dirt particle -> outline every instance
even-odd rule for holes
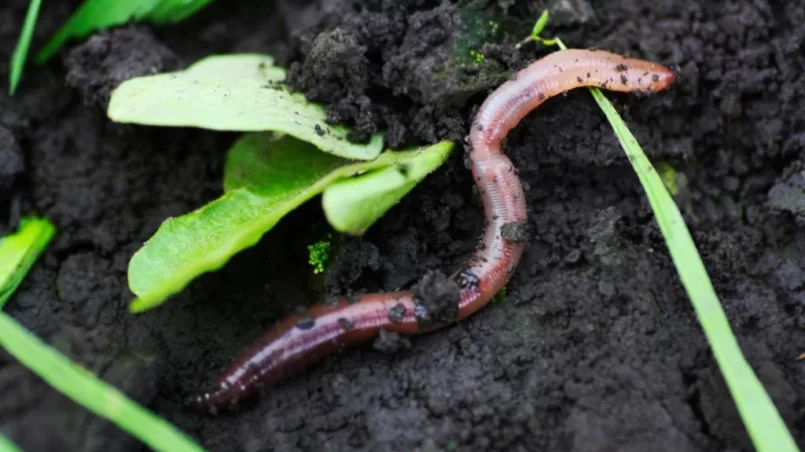
[[[628,70],[629,69],[627,65],[622,63],[619,63],[615,68],[616,71],[619,72],[623,72]]]
[[[388,315],[389,319],[392,323],[400,323],[404,320],[406,313],[406,308],[402,303],[398,303],[388,311]]]
[[[421,322],[430,322],[431,317],[430,313],[426,305],[425,305],[419,301],[415,302],[414,312],[413,312],[416,319]]]
[[[527,241],[529,237],[528,225],[526,221],[522,221],[520,222],[509,222],[502,225],[500,231],[503,238],[509,242],[520,243]]]
[[[404,349],[411,349],[411,343],[409,339],[396,332],[384,330],[380,330],[379,334],[373,343],[373,347],[374,349],[383,353],[392,354]]]
[[[340,305],[342,301],[342,297],[338,296],[334,294],[329,294],[324,296],[324,301],[329,307],[334,308]]]
[[[354,328],[354,322],[346,318],[341,317],[337,321],[338,323],[341,328],[345,331],[349,331]]]
[[[470,290],[474,291],[478,289],[480,283],[480,279],[477,274],[468,269],[463,269],[457,273],[455,279],[460,289],[465,290]]]
[[[598,293],[607,298],[610,298],[615,295],[616,289],[613,283],[610,281],[601,280],[598,284]]]
[[[436,270],[427,272],[413,289],[416,300],[414,314],[423,329],[435,325],[453,322],[458,318],[458,304],[460,300],[460,289],[458,283],[444,275],[441,271]]]
[[[627,79],[626,75],[621,75],[620,78],[620,80],[623,85],[627,85],[628,83],[628,77]]]
[[[563,260],[567,263],[572,264],[574,264],[580,261],[582,255],[581,250],[577,249],[573,249],[567,254],[565,256]]]
[[[537,96],[539,100],[544,100],[545,98],[545,97],[544,93],[540,91],[541,92],[538,92]]]
[[[310,315],[304,315],[296,322],[296,326],[300,329],[305,330],[309,330],[315,326],[315,319]]]
[[[314,127],[315,132],[320,136],[324,136],[325,134],[325,132],[321,125],[317,123]]]

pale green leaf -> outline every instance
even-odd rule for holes
[[[27,274],[30,269],[50,242],[55,234],[55,228],[46,218],[27,217],[20,220],[20,227],[18,231],[0,239],[0,310],[3,307]]]
[[[291,135],[313,144],[321,150],[345,158],[367,160],[375,159],[382,150],[383,136],[379,133],[374,135],[368,144],[355,144],[347,140],[349,129],[343,126],[333,126],[326,123],[326,114],[322,106],[307,101],[301,93],[291,93],[283,83],[285,76],[285,70],[274,65],[271,56],[256,54],[235,54],[208,57],[182,71],[140,77],[126,81],[113,92],[108,109],[108,117],[117,122],[157,126],[192,127],[229,131],[273,131]]]
[[[431,172],[437,168],[445,161],[453,147],[453,143],[446,141],[423,150],[409,160],[362,176],[337,182],[325,189],[322,196],[322,203],[327,219],[333,227],[341,232],[357,235],[363,234],[374,222],[384,214]]]
[[[235,143],[229,154],[224,185],[225,193],[219,198],[191,213],[166,220],[155,234],[131,259],[128,274],[130,288],[138,298],[131,305],[131,311],[141,312],[161,304],[201,274],[219,269],[236,253],[253,245],[286,214],[339,180],[367,174],[374,178],[374,171],[391,166],[412,165],[421,180],[425,166],[423,159],[432,169],[434,161],[442,161],[448,145],[442,144],[433,147],[436,158],[426,156],[429,150],[416,150],[382,153],[375,161],[356,162],[323,153],[310,144],[288,136],[277,138],[271,133],[253,133],[245,135]],[[389,194],[380,190],[377,194],[388,204]],[[357,220],[361,225],[369,224],[368,220]],[[378,211],[371,211],[372,219],[377,217]],[[367,198],[366,202],[377,202]],[[398,197],[405,193],[397,192]]]

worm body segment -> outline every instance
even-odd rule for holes
[[[508,281],[517,267],[525,247],[522,231],[528,218],[523,188],[512,162],[501,151],[501,140],[529,113],[549,98],[577,87],[594,86],[613,91],[651,93],[666,89],[675,79],[674,73],[666,67],[648,61],[629,58],[605,51],[570,49],[553,53],[529,65],[494,91],[480,107],[471,126],[469,159],[473,176],[481,195],[487,224],[482,243],[465,265],[450,277],[458,287],[457,310],[452,318],[433,318],[424,299],[412,291],[404,291],[363,295],[355,302],[344,300],[335,305],[320,304],[310,307],[305,313],[287,317],[251,346],[219,377],[212,390],[191,397],[187,402],[196,409],[212,413],[231,407],[251,396],[262,386],[280,381],[343,346],[363,342],[375,337],[383,330],[408,335],[431,331],[467,317],[485,306]]]

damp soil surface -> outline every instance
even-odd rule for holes
[[[504,297],[460,324],[401,343],[376,342],[341,351],[231,413],[212,418],[182,409],[182,397],[208,384],[239,351],[286,314],[327,295],[413,287],[429,269],[450,272],[470,255],[484,227],[482,208],[462,155],[469,121],[487,94],[516,70],[550,51],[533,43],[514,49],[542,8],[554,10],[549,30],[573,47],[596,47],[664,63],[679,73],[673,90],[647,98],[608,94],[654,162],[675,168],[678,201],[742,348],[800,445],[805,447],[805,362],[796,359],[805,349],[805,100],[805,7],[801,2],[664,0],[443,2],[431,0],[218,1],[186,22],[173,27],[128,26],[74,42],[46,66],[28,66],[18,95],[0,94],[0,229],[7,232],[25,212],[40,211],[58,226],[58,236],[9,303],[8,312],[49,343],[172,422],[213,451],[547,450],[622,451],[749,451],[751,444],[671,261],[639,183],[593,99],[582,89],[549,101],[511,133],[504,146],[527,187],[530,241]],[[289,84],[327,107],[330,120],[353,126],[355,141],[384,129],[388,146],[398,147],[454,139],[459,145],[453,156],[360,238],[340,238],[341,251],[326,279],[312,277],[305,247],[329,233],[317,199],[288,216],[255,247],[237,256],[223,270],[203,276],[165,305],[139,316],[128,314],[127,261],[165,218],[191,211],[220,194],[225,151],[238,135],[191,129],[163,129],[113,124],[103,114],[111,90],[126,78],[180,68],[211,53],[264,51],[291,69]],[[5,353],[0,356],[0,429],[27,451],[143,450],[143,446],[122,431],[57,394]],[[0,5],[0,79],[7,80],[9,59],[28,1],[13,0]],[[71,14],[78,0],[44,4],[33,44],[38,47]]]

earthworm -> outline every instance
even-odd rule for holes
[[[335,304],[316,304],[303,313],[287,317],[243,353],[219,378],[211,391],[192,396],[186,401],[191,407],[214,414],[251,396],[263,385],[278,382],[345,345],[363,342],[376,337],[384,330],[402,335],[412,335],[434,330],[466,318],[480,309],[507,283],[517,267],[525,248],[527,211],[523,188],[513,164],[501,151],[501,142],[524,117],[550,97],[582,86],[596,86],[610,91],[652,93],[666,89],[676,78],[671,70],[658,64],[598,50],[569,49],[556,52],[530,64],[495,90],[480,107],[471,126],[469,160],[473,177],[482,199],[486,221],[486,229],[481,244],[466,264],[453,274],[448,281],[454,289],[448,300],[452,308],[440,313],[420,289],[363,295],[352,301],[345,299]]]

